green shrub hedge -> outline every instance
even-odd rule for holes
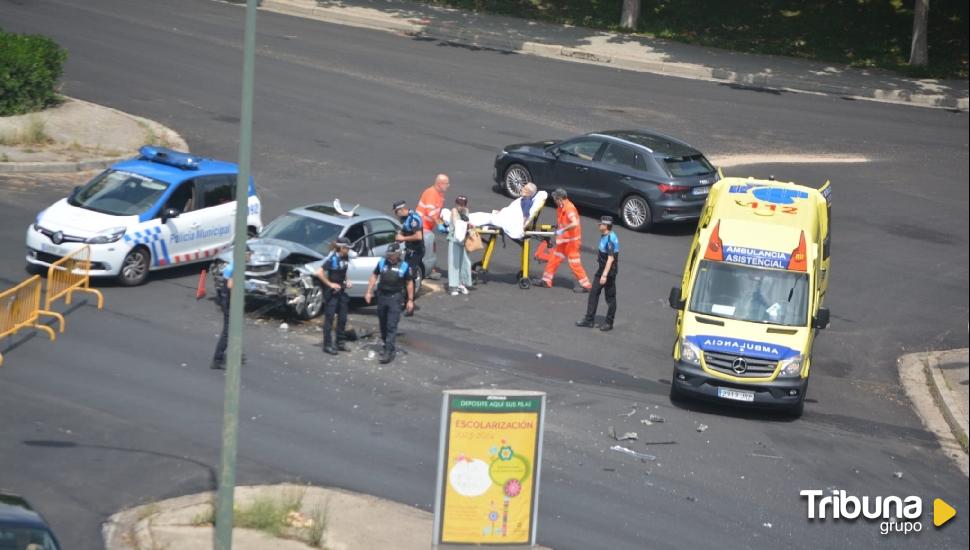
[[[67,57],[67,52],[51,39],[38,35],[24,35],[0,31],[0,117],[26,113],[43,109],[56,101],[55,87],[62,73],[63,64]]]

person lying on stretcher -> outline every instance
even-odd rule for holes
[[[513,239],[520,239],[524,237],[526,225],[530,220],[534,219],[540,209],[544,206],[547,196],[546,192],[538,192],[536,187],[532,182],[523,186],[520,197],[515,199],[507,206],[501,209],[490,212],[474,212],[469,215],[469,223],[477,227],[495,226],[501,228],[506,235]]]

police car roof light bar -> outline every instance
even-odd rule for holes
[[[167,148],[145,145],[138,150],[143,160],[160,163],[187,170],[197,170],[199,167],[199,158],[186,153],[172,150]]]

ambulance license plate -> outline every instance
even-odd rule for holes
[[[754,392],[718,387],[717,395],[721,398],[746,402],[754,402]]]
[[[704,196],[709,194],[710,186],[698,186],[691,189],[691,194],[695,196]]]

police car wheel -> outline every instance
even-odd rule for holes
[[[143,283],[147,278],[149,270],[150,257],[149,253],[145,248],[137,247],[128,253],[123,261],[118,275],[118,279],[121,284],[125,286],[137,286]]]
[[[313,288],[310,289],[307,294],[306,306],[303,310],[302,317],[305,321],[319,316],[323,309],[324,297],[324,290],[322,285],[316,278],[313,282]]]
[[[506,169],[503,180],[503,189],[507,195],[513,198],[518,198],[521,194],[522,187],[531,181],[531,175],[528,169],[523,164],[513,163]]]
[[[631,230],[640,231],[645,231],[650,228],[653,222],[651,209],[646,199],[640,195],[630,195],[622,201],[619,214],[625,226]]]

